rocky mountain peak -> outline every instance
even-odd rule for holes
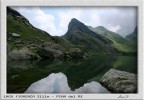
[[[7,13],[15,17],[16,16],[20,16],[18,17],[22,16],[20,13],[15,10],[11,9],[13,8],[7,7]]]
[[[98,38],[98,41],[100,41],[106,44],[109,42],[106,40],[101,36],[95,32],[89,29],[88,26],[85,25],[85,24],[74,18],[72,19],[71,20],[68,26],[68,30],[66,34],[65,35],[66,37],[70,37],[71,38],[73,36],[79,36],[77,35],[78,33],[81,38],[84,37],[82,38],[86,39],[85,36],[88,35],[93,38],[94,36],[97,40]]]
[[[23,23],[27,26],[29,27],[33,27],[34,28],[29,22],[26,18],[17,11],[9,7],[7,7],[7,15],[10,16],[16,20],[17,20],[22,23]]]
[[[77,30],[81,31],[85,31],[89,30],[87,26],[86,25],[75,18],[71,19],[71,20],[68,26],[68,30],[66,34],[71,34],[75,32],[73,31],[79,31]]]
[[[132,33],[137,34],[137,27],[136,25],[134,32]]]
[[[79,22],[76,18],[72,18],[71,21],[76,21],[74,22],[78,21]]]
[[[68,29],[72,29],[77,27],[81,28],[85,25],[84,24],[75,18],[71,19],[71,20],[68,26]]]

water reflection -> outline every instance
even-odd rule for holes
[[[24,92],[27,93],[109,93],[109,91],[102,86],[97,82],[94,81],[89,83],[83,84],[85,85],[79,88],[74,91],[72,91],[68,85],[67,78],[63,73],[53,73],[49,75],[49,76],[31,84],[29,88]]]
[[[62,60],[58,59],[50,60],[42,60],[37,62],[23,61],[19,60],[15,61],[9,61],[7,64],[7,92],[10,93],[22,93],[33,83],[43,78],[49,76],[47,75],[52,75],[52,73],[57,73],[61,72],[65,74],[63,75],[66,75],[67,79],[66,83],[68,83],[68,87],[70,87],[70,90],[74,91],[81,87],[83,87],[83,85],[87,83],[91,83],[92,84],[91,82],[95,81],[99,82],[99,81],[104,74],[111,68],[112,68],[129,72],[134,73],[138,72],[137,71],[137,60],[135,56],[123,56],[105,55],[98,55],[96,56],[88,57],[85,59],[76,59]],[[55,86],[58,86],[58,82],[55,82]],[[55,91],[51,91],[51,92],[55,92],[59,90],[53,90]],[[59,77],[57,80],[59,81]]]

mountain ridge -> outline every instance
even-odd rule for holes
[[[8,60],[18,59],[27,60],[32,60],[47,59],[64,58],[79,57],[83,57],[83,54],[79,48],[77,48],[68,41],[65,39],[60,37],[56,37],[49,35],[49,33],[34,27],[34,26],[30,24],[28,20],[18,12],[8,7],[7,8],[7,55]],[[76,54],[78,55],[75,55]]]
[[[118,34],[109,30],[102,26],[99,26],[94,28],[90,26],[87,26],[83,23],[74,18],[70,21],[70,22],[68,26],[68,30],[64,36],[65,38],[73,44],[76,45],[81,46],[88,49],[88,48],[91,49],[95,50],[99,52],[99,50],[103,51],[103,53],[111,53],[129,53],[136,52],[135,48],[136,48],[132,43]],[[87,42],[88,40],[89,42],[89,43]],[[93,45],[93,47],[90,46]]]
[[[118,34],[109,30],[102,26],[99,26],[94,28],[90,27],[89,27],[92,31],[96,32],[100,35],[105,36],[103,37],[107,38],[112,41],[112,46],[118,50],[118,51],[123,52],[136,52],[136,48],[134,44],[129,41]]]
[[[129,44],[129,41],[123,38],[117,34],[113,32],[109,31],[109,30],[102,26],[100,26],[96,28],[89,27],[75,18],[71,19],[70,23],[69,23],[67,32],[62,36],[52,36],[48,33],[35,27],[29,23],[29,21],[22,15],[18,12],[11,8],[7,7],[7,40],[8,46],[7,44],[8,50],[8,55],[10,59],[11,57],[14,59],[16,58],[13,56],[18,56],[21,52],[25,54],[23,55],[19,55],[23,57],[17,57],[23,59],[27,58],[32,59],[29,57],[34,57],[34,59],[44,58],[49,59],[49,58],[62,57],[80,57],[84,58],[85,54],[89,55],[102,54],[111,53],[109,54],[117,53],[126,52],[124,53],[131,52],[136,52],[134,51],[130,51],[131,50],[131,45],[133,44]],[[121,50],[120,51],[121,48],[115,46],[115,44],[118,44],[118,46],[122,47],[123,45],[126,46],[123,48],[127,50]],[[129,51],[125,47],[127,47],[128,47],[128,44],[129,45],[130,49]],[[49,55],[44,55],[47,53]]]
[[[137,26],[136,26],[133,32],[127,35],[126,38],[127,39],[131,41],[136,42],[137,40]]]
[[[68,26],[68,30],[65,35],[69,34],[68,35],[74,32],[72,31],[75,30],[86,31],[86,33],[90,33],[88,34],[92,35],[97,38],[101,39],[102,42],[107,43],[107,41],[100,36],[96,34],[98,33],[94,33],[93,31],[89,30],[89,28],[83,23],[79,21],[75,18],[71,19],[71,20]]]
[[[68,30],[64,36],[65,38],[73,44],[83,49],[87,52],[88,51],[92,51],[94,54],[94,52],[97,53],[117,53],[117,51],[114,47],[113,49],[110,44],[112,43],[110,39],[109,41],[109,39],[104,37],[104,36],[97,34],[98,33],[91,30],[83,23],[74,18],[74,19],[71,20],[68,26]]]

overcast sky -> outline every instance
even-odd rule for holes
[[[11,7],[13,8],[19,12],[29,20],[31,24],[40,29],[44,30],[53,36],[59,36],[63,35],[67,32],[68,26],[68,24],[72,18],[75,18],[79,20],[89,26],[95,27],[99,26],[103,26],[112,31],[115,32],[119,33],[120,35],[124,37],[128,34],[132,33],[137,24],[137,11],[136,7]]]

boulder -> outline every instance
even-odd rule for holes
[[[100,83],[104,86],[110,91],[116,93],[133,93],[137,92],[137,75],[135,75],[135,74],[123,71],[116,70],[114,69],[110,69],[107,73],[106,72],[102,78],[101,77]]]
[[[43,48],[47,51],[52,53],[54,57],[55,58],[59,58],[63,57],[64,54],[62,53],[64,52],[58,49],[55,49],[48,47]]]
[[[65,48],[60,45],[55,43],[50,42],[46,42],[41,46],[43,47],[39,48],[38,53],[41,57],[45,59],[46,57],[46,59],[49,58],[62,58],[64,54],[65,49],[63,49]]]
[[[8,53],[8,60],[36,60],[41,58],[36,54],[32,53],[27,47],[22,47],[24,48],[18,49],[20,50],[14,49]]]
[[[53,50],[54,56],[56,58],[62,58],[64,54],[63,53],[62,51],[58,50]]]
[[[65,51],[65,48],[61,45],[54,43],[50,42],[46,42],[41,46],[48,48],[56,50]]]
[[[69,51],[71,57],[74,58],[83,58],[84,56],[83,52],[78,48],[71,48]]]
[[[16,33],[12,33],[12,36],[15,37],[20,37],[20,35]]]
[[[38,47],[37,54],[43,59],[53,59],[54,57],[53,53],[51,51],[41,47],[39,49]]]

